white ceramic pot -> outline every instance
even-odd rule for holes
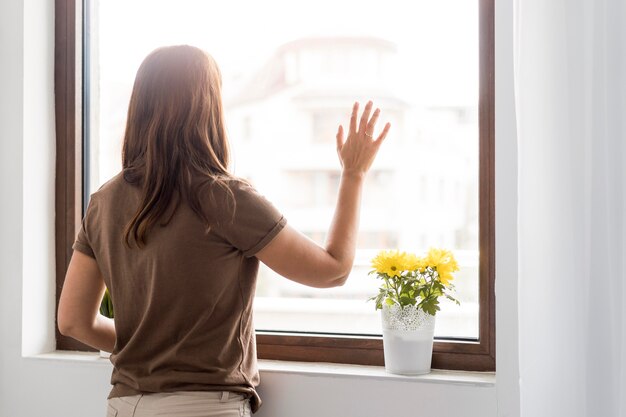
[[[384,302],[381,315],[382,319],[384,354],[386,371],[393,374],[410,375],[426,374],[430,372],[431,366],[435,321],[435,317],[412,306],[401,307],[397,305],[387,306]]]

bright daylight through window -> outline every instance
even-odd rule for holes
[[[262,194],[266,195],[295,227],[323,245],[334,208],[340,173],[334,142],[337,125],[348,123],[352,102],[371,100],[382,109],[381,122],[391,121],[392,129],[370,173],[365,186],[356,262],[348,282],[341,288],[318,290],[295,284],[262,267],[259,276],[254,318],[257,330],[373,335],[381,334],[380,316],[368,298],[377,293],[378,281],[368,273],[370,260],[380,248],[398,248],[419,254],[433,245],[453,249],[461,268],[455,281],[461,306],[444,303],[437,319],[436,337],[478,339],[478,266],[479,185],[478,98],[478,1],[461,0],[416,1],[390,0],[383,3],[365,3],[356,0],[334,1],[249,1],[93,0],[90,6],[89,81],[89,192],[93,192],[121,169],[121,147],[127,107],[135,74],[142,59],[157,46],[187,43],[203,48],[216,58],[222,72],[228,134],[232,147],[235,173],[250,180]]]

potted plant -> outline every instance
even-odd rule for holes
[[[108,289],[106,289],[100,307],[100,313],[106,317],[113,319],[114,317],[114,312],[113,305],[110,294]],[[110,357],[110,352],[106,352],[101,350],[100,352],[100,356],[106,358]]]
[[[408,375],[418,375],[430,372],[436,313],[440,310],[439,301],[440,297],[444,297],[456,303],[461,304],[450,293],[455,289],[451,282],[459,268],[452,252],[444,249],[431,248],[423,258],[407,252],[382,250],[371,262],[373,270],[369,274],[374,274],[382,281],[377,295],[368,299],[375,301],[376,310],[381,310],[385,367],[389,373]]]

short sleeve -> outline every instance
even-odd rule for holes
[[[226,211],[219,218],[224,219],[217,223],[217,232],[232,245],[242,251],[244,256],[252,257],[262,249],[283,229],[287,222],[285,218],[278,209],[252,186],[242,181],[230,181],[230,187],[233,199],[232,204],[224,204],[221,209]]]
[[[95,254],[90,239],[89,226],[94,224],[95,208],[94,209],[95,204],[92,197],[89,202],[87,210],[82,220],[80,228],[75,241],[72,247],[73,249],[85,254],[95,259]]]

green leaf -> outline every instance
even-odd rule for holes
[[[101,302],[100,309],[100,313],[106,317],[113,318],[114,318],[114,314],[113,305],[110,295],[107,288]]]
[[[424,299],[420,305],[423,311],[431,315],[436,315],[436,312],[440,310],[439,303],[437,299],[435,298],[426,298],[428,299]]]
[[[410,305],[414,305],[415,301],[414,299],[410,297],[406,294],[402,294],[400,297],[400,305],[404,307],[405,306]]]
[[[457,299],[453,297],[448,294],[445,294],[445,297],[449,300],[454,302],[458,305],[460,305],[460,303]]]

